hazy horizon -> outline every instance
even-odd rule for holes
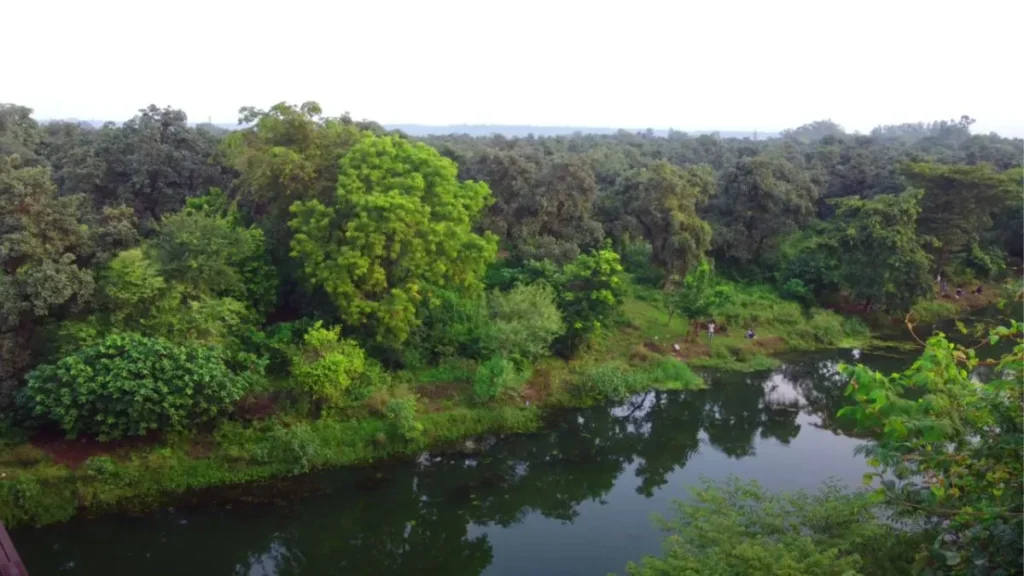
[[[281,11],[257,12],[234,0],[213,3],[184,0],[170,9],[161,5],[102,0],[87,4],[58,0],[43,0],[9,6],[10,21],[36,24],[9,27],[0,41],[7,54],[32,54],[9,62],[0,91],[0,100],[33,107],[36,118],[125,121],[149,103],[183,109],[193,122],[236,123],[238,107],[317,100],[329,116],[343,113],[389,125],[490,125],[772,133],[829,118],[849,131],[866,133],[876,126],[960,118],[964,113],[978,120],[972,131],[1024,137],[1024,117],[1017,104],[1019,90],[1000,82],[1015,68],[1016,27],[1024,13],[1024,4],[981,0],[965,5],[944,5],[915,0],[895,3],[872,0],[849,7],[799,0],[761,3],[750,0],[728,0],[713,4],[640,1],[602,7],[576,1],[487,4],[465,1],[318,4],[297,0]]]

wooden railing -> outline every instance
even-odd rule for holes
[[[28,573],[17,552],[7,532],[2,523],[0,523],[0,576],[28,576]]]

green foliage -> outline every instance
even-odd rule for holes
[[[548,353],[551,342],[565,331],[561,313],[555,303],[556,295],[555,290],[542,281],[531,284],[518,285],[508,292],[493,292],[487,295],[491,313],[490,337],[497,352],[507,357],[531,361],[538,359]]]
[[[336,197],[327,205],[316,199],[292,205],[292,254],[302,262],[305,275],[312,285],[322,287],[333,300],[344,322],[354,327],[369,327],[374,340],[397,345],[405,340],[418,323],[417,310],[429,286],[443,286],[470,291],[478,289],[485,265],[494,257],[496,246],[493,235],[476,236],[470,229],[475,218],[491,200],[487,184],[457,181],[457,167],[428,146],[395,138],[366,136],[341,159]]]
[[[932,293],[931,260],[924,250],[915,229],[918,213],[918,194],[909,192],[898,196],[883,196],[871,200],[847,199],[837,202],[838,209],[835,217],[829,223],[826,234],[839,264],[839,277],[842,284],[856,300],[870,302],[896,313],[907,311],[919,299]]]
[[[515,363],[501,356],[495,356],[480,365],[473,379],[473,391],[475,399],[482,404],[510,396],[516,396],[529,375],[517,369]]]
[[[276,296],[276,275],[265,252],[263,231],[257,228],[245,228],[239,225],[237,210],[232,208],[222,215],[214,210],[215,198],[221,194],[219,190],[214,190],[212,199],[191,203],[189,208],[163,218],[156,226],[156,232],[147,245],[160,269],[164,279],[181,285],[188,297],[229,297],[247,304],[264,313],[273,307]]]
[[[398,398],[393,398],[388,401],[385,411],[387,418],[392,422],[399,437],[414,442],[422,439],[424,428],[423,424],[417,420],[417,398],[411,395]]]
[[[739,160],[723,177],[721,190],[710,203],[711,218],[715,228],[714,243],[718,254],[742,267],[758,266],[765,255],[773,252],[779,239],[796,229],[807,224],[812,216],[818,193],[805,171],[799,170],[782,156],[765,154]]]
[[[48,170],[40,167],[22,167],[18,156],[2,156],[0,160],[0,359],[0,406],[7,405],[22,376],[32,362],[29,346],[35,328],[47,318],[75,311],[91,299],[94,287],[94,277],[87,265],[94,250],[94,235],[84,223],[82,213],[87,210],[82,196],[59,197]]]
[[[838,412],[855,418],[860,429],[873,435],[877,441],[863,450],[877,473],[865,475],[866,483],[878,479],[877,495],[893,511],[927,529],[934,540],[918,554],[918,567],[940,574],[1008,574],[1019,570],[1024,548],[1020,535],[1024,529],[1024,435],[1024,328],[1014,320],[1010,326],[993,329],[989,340],[993,344],[1009,339],[1014,349],[991,364],[991,371],[983,370],[974,350],[950,343],[941,332],[931,336],[921,357],[905,372],[886,376],[862,366],[840,366],[841,373],[851,381],[845,393],[856,403]]]
[[[437,365],[416,373],[415,378],[416,382],[423,383],[438,383],[471,382],[477,370],[475,361],[458,358],[451,358],[441,362]]]
[[[62,335],[65,340],[82,346],[94,343],[96,337],[108,332],[136,332],[145,336],[165,338],[180,344],[195,342],[220,346],[233,354],[241,350],[239,339],[246,330],[252,329],[256,314],[240,301],[227,297],[220,298],[207,295],[189,295],[184,285],[166,282],[159,267],[142,249],[137,248],[119,253],[101,273],[99,287],[100,296],[95,315],[83,321],[65,324],[62,328]],[[65,348],[74,344],[65,343]]]
[[[1024,194],[1021,171],[1017,170],[999,172],[991,165],[984,163],[969,165],[946,165],[935,163],[908,163],[903,168],[904,176],[915,186],[923,190],[918,228],[922,234],[936,239],[940,248],[938,262],[940,268],[947,264],[949,255],[965,252],[977,242],[981,233],[992,226],[991,215],[1009,207],[1008,203]]]
[[[818,493],[799,492],[784,494],[771,494],[754,481],[745,482],[732,477],[725,482],[713,484],[706,479],[702,486],[691,489],[692,501],[676,501],[672,519],[658,518],[656,524],[669,535],[663,543],[663,557],[646,556],[639,564],[629,563],[627,573],[631,576],[721,576],[741,574],[832,576],[847,576],[859,574],[910,574],[909,560],[901,551],[908,537],[878,519],[875,504],[864,495],[845,492],[835,483],[826,484]]]
[[[647,286],[663,286],[665,279],[665,271],[653,264],[653,250],[649,242],[643,240],[633,241],[627,237],[622,241],[621,255],[623,268],[627,273],[631,274],[636,281]]]
[[[703,381],[691,371],[687,365],[673,358],[663,358],[639,367],[635,367],[616,363],[604,363],[588,367],[574,374],[570,391],[577,403],[585,404],[609,400],[619,403],[632,395],[653,389],[666,390],[679,390],[696,389],[703,386]]]
[[[431,292],[422,308],[422,320],[412,339],[414,346],[420,350],[428,362],[438,362],[448,358],[457,357],[476,359],[487,357],[493,350],[492,340],[489,335],[490,329],[489,313],[486,299],[482,293],[466,296],[451,290],[438,289]]]
[[[672,313],[678,312],[683,316],[693,322],[708,319],[717,311],[727,306],[734,297],[734,292],[729,285],[721,281],[714,273],[708,261],[702,261],[688,273],[680,286],[666,291],[665,295],[666,305]]]
[[[618,197],[627,227],[635,230],[651,243],[654,261],[670,275],[685,276],[690,267],[697,264],[704,256],[711,245],[711,226],[697,215],[697,211],[715,191],[715,184],[712,171],[708,166],[691,167],[684,170],[663,161],[658,161],[647,167],[625,174],[619,184]]]
[[[152,431],[162,432],[188,429],[228,412],[246,391],[247,381],[227,368],[225,354],[214,348],[197,345],[177,345],[165,340],[126,333],[106,336],[99,344],[82,349],[52,365],[40,365],[29,374],[20,401],[37,417],[55,422],[72,438],[84,433],[106,439],[144,435]]]
[[[358,344],[350,340],[342,339],[339,327],[323,328],[321,322],[316,322],[303,337],[303,343],[292,359],[291,372],[297,386],[319,406],[336,408],[344,405],[349,398],[348,391],[353,384],[364,372],[366,363],[365,354]]]
[[[790,235],[781,245],[776,270],[776,280],[784,297],[797,301],[806,307],[834,298],[840,291],[840,262],[837,258],[837,251],[833,249],[821,230],[814,229]]]
[[[566,333],[561,339],[561,350],[568,353],[576,351],[601,331],[603,326],[620,308],[624,295],[623,271],[618,254],[607,247],[591,254],[582,255],[575,261],[566,265],[555,274],[551,283],[556,289],[559,309],[566,326]]]

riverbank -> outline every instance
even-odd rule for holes
[[[470,382],[477,366],[470,362],[456,360],[406,375],[417,398],[416,419],[422,430],[412,435],[398,421],[368,411],[355,418],[324,418],[312,420],[289,414],[271,414],[251,420],[231,421],[195,434],[112,443],[40,437],[28,438],[11,431],[0,436],[0,519],[9,526],[63,522],[80,512],[99,513],[114,511],[143,512],[188,491],[265,481],[331,467],[361,464],[416,453],[480,435],[536,432],[543,424],[545,412],[624,398],[649,389],[696,389],[703,383],[688,367],[746,371],[773,369],[778,363],[773,354],[827,348],[861,347],[869,343],[872,335],[865,322],[824,310],[805,311],[764,288],[744,287],[733,302],[715,315],[721,329],[713,340],[695,332],[685,319],[671,318],[660,303],[660,294],[653,289],[633,286],[620,319],[588,350],[569,362],[551,357],[536,364],[519,395],[485,407],[474,403]],[[755,340],[744,338],[748,326],[758,331]]]

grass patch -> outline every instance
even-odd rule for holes
[[[705,383],[685,364],[673,358],[663,358],[639,367],[634,367],[618,361],[582,367],[572,374],[567,390],[573,404],[578,405],[591,405],[604,400],[622,401],[632,395],[652,389],[663,390],[684,390],[701,388]]]

